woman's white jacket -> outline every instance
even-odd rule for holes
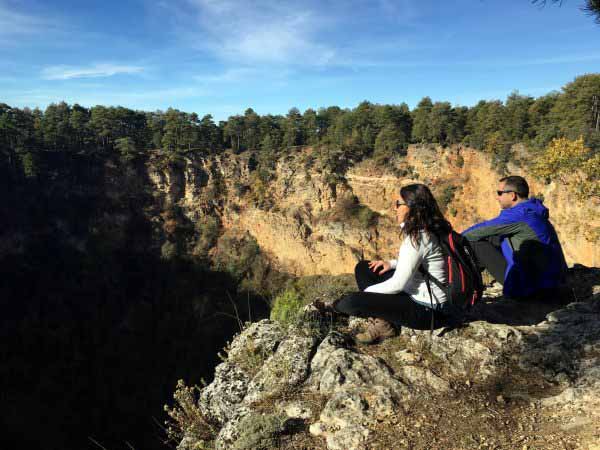
[[[426,284],[423,276],[418,269],[421,265],[434,277],[445,285],[447,281],[447,263],[437,236],[430,236],[428,232],[422,231],[420,243],[417,247],[410,237],[404,237],[399,250],[397,259],[390,260],[389,262],[395,271],[391,278],[383,282],[368,287],[365,292],[392,294],[403,292],[411,296],[413,300],[426,306],[430,306],[431,302]],[[444,303],[447,299],[446,292],[433,282],[429,284],[432,290],[434,305]]]

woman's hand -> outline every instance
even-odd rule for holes
[[[377,272],[381,267],[381,271],[378,274],[380,275],[390,270],[391,266],[389,262],[387,261],[382,260],[378,260],[376,261],[370,261],[368,265],[370,269],[374,272]]]

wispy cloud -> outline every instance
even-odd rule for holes
[[[425,59],[398,61],[392,60],[361,59],[357,58],[345,60],[341,59],[336,62],[337,65],[343,66],[347,66],[359,69],[368,68],[378,69],[383,68],[431,68],[442,67],[449,68],[466,67],[471,66],[481,68],[514,68],[519,67],[570,64],[600,61],[600,53],[598,54],[588,54],[582,55],[572,54],[568,55],[544,58],[531,58],[527,59],[523,57],[511,60],[502,59],[470,59],[462,60],[442,58],[432,59]]]
[[[260,0],[252,3],[241,0],[188,0],[193,7],[202,31],[199,46],[206,48],[219,58],[224,60],[251,63],[296,63],[310,65],[325,65],[336,55],[335,48],[319,37],[330,18],[318,13],[311,5],[301,2]]]
[[[149,10],[158,17],[168,17],[172,22],[174,35],[192,45],[196,49],[226,65],[238,67],[302,67],[303,71],[319,70],[334,67],[360,66],[363,60],[373,60],[384,63],[392,57],[397,58],[399,53],[423,50],[426,41],[422,33],[415,30],[417,24],[422,18],[423,6],[414,0],[378,0],[374,2],[363,0],[330,0],[326,2],[307,0],[300,2],[289,0],[254,0],[250,2],[243,0],[174,0],[153,5]]]
[[[245,80],[255,78],[260,72],[254,68],[248,68],[232,68],[216,74],[206,74],[194,76],[194,80],[200,83],[234,83]]]
[[[144,68],[140,66],[123,65],[108,63],[98,64],[86,67],[65,66],[65,65],[47,67],[42,70],[42,78],[49,80],[64,80],[78,78],[110,77],[119,74],[133,74],[142,72]]]
[[[0,36],[21,35],[39,32],[41,28],[45,28],[49,23],[42,18],[12,10],[6,5],[0,2]]]
[[[18,11],[13,4],[9,5],[2,0],[0,0],[0,45],[3,47],[14,47],[29,39],[41,36],[48,36],[48,33],[59,33],[63,23],[58,18],[45,16],[28,12]]]
[[[221,84],[246,82],[263,81],[266,79],[273,81],[279,81],[287,79],[293,72],[291,69],[282,69],[247,67],[229,68],[220,73],[196,75],[192,78],[201,85],[210,84]]]

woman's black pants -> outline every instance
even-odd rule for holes
[[[369,261],[362,260],[355,267],[356,282],[360,291],[353,293],[339,300],[335,305],[336,311],[351,316],[380,318],[399,326],[404,326],[415,329],[429,329],[431,324],[431,309],[412,300],[409,295],[403,292],[395,294],[384,294],[364,292],[367,287],[384,281],[392,277],[394,269],[382,274],[373,272],[368,266]],[[434,312],[435,326],[442,326],[445,318],[438,312]]]

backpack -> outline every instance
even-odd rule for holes
[[[443,314],[454,319],[460,319],[468,309],[481,299],[484,289],[483,283],[477,259],[474,251],[465,237],[452,230],[449,233],[437,236],[447,261],[448,273],[448,283],[444,284],[431,275],[422,265],[418,270],[423,274],[431,301],[432,314],[431,331],[433,331],[434,319],[434,313],[433,297],[430,283],[432,282],[447,293],[447,301],[440,307]]]

